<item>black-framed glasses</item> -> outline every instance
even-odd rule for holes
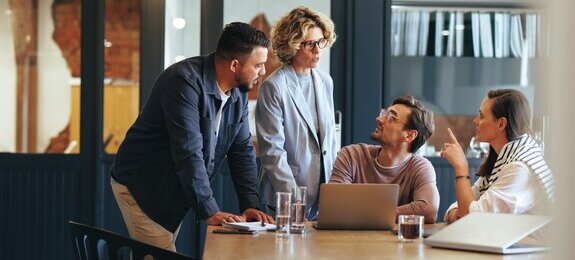
[[[309,51],[313,50],[316,46],[320,49],[324,49],[327,45],[328,43],[327,39],[323,38],[322,38],[317,41],[306,41],[301,43],[301,44],[304,48],[304,49]]]

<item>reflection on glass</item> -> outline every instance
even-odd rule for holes
[[[468,157],[478,158],[482,158],[486,157],[488,152],[489,152],[489,143],[483,142],[479,142],[476,137],[472,137],[470,141],[470,152],[468,155]]]
[[[139,109],[139,77],[140,55],[140,20],[141,0],[130,0],[116,1],[106,0],[105,22],[106,20],[104,35],[105,39],[104,60],[104,78],[103,136],[103,143],[104,151],[109,154],[115,154],[124,138],[127,131],[138,115]]]
[[[70,123],[71,113],[71,78],[80,76],[80,1],[37,1],[37,4],[30,4],[30,1],[16,1],[0,0],[0,49],[2,49],[2,58],[0,62],[0,77],[2,84],[0,88],[0,140],[0,152],[37,153],[68,153],[77,142],[70,137],[71,127]]]
[[[200,54],[200,0],[167,0],[165,6],[166,6],[165,23],[164,54],[164,67],[166,68],[172,64],[182,60],[186,58],[196,56]]]
[[[440,6],[432,2],[419,1],[418,5],[403,6],[399,4],[392,6],[390,43],[389,47],[391,52],[389,82],[384,88],[384,105],[389,105],[396,96],[409,94],[415,96],[434,112],[435,131],[428,141],[430,145],[441,147],[449,138],[445,129],[450,127],[470,157],[480,157],[487,151],[471,147],[471,139],[475,134],[475,126],[473,122],[482,100],[490,89],[505,88],[518,89],[527,96],[534,109],[540,106],[545,90],[536,85],[544,76],[535,69],[547,66],[548,59],[547,36],[544,28],[549,28],[545,13],[530,9],[502,8],[495,10],[481,5],[481,3],[465,4],[456,1],[447,6]],[[518,45],[518,31],[509,30],[512,23],[523,28],[532,28],[523,38],[528,40],[530,44]],[[497,32],[493,34],[483,34],[488,29]],[[532,27],[539,22],[548,26]],[[535,116],[542,112],[533,109]],[[518,47],[524,51],[518,51]]]

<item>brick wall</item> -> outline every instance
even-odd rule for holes
[[[116,1],[110,0],[106,2],[105,19],[105,40],[111,43],[110,47],[105,48],[105,77],[115,79],[130,80],[135,82],[139,81],[139,65],[140,13],[140,0],[126,0]],[[52,6],[52,15],[54,20],[55,28],[53,38],[60,48],[73,77],[80,77],[80,63],[81,7],[80,0],[56,0]]]

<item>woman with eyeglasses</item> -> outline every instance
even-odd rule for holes
[[[328,74],[317,69],[323,52],[336,41],[333,22],[324,15],[305,7],[298,7],[277,21],[271,30],[272,49],[283,65],[264,82],[259,91],[256,108],[256,124],[259,153],[261,164],[260,180],[262,196],[270,212],[274,214],[275,192],[291,192],[295,186],[307,186],[307,207],[306,214],[309,219],[315,219],[320,182],[324,183],[329,179],[336,153],[335,124],[333,98],[333,80]]]
[[[480,178],[471,186],[470,181],[468,163],[462,149],[453,133],[448,129],[450,141],[445,143],[441,151],[441,156],[451,164],[455,172],[455,187],[457,201],[448,208],[444,219],[448,222],[452,222],[472,212],[483,212],[517,214],[531,214],[535,215],[550,214],[549,207],[553,199],[553,176],[545,161],[538,145],[531,135],[531,110],[527,99],[520,91],[512,89],[490,90],[483,100],[479,109],[479,113],[473,121],[476,127],[476,139],[481,142],[487,142],[491,146],[487,157],[475,174]]]

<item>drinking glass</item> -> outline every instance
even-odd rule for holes
[[[489,151],[489,143],[481,142],[478,141],[476,137],[472,137],[470,141],[470,147],[472,150],[476,158],[482,158],[486,156]]]
[[[306,199],[307,187],[301,186],[292,188],[292,207],[291,218],[292,216],[291,223],[291,233],[298,233],[302,234],[305,233],[305,225],[306,203]]]
[[[424,216],[416,215],[400,215],[398,218],[398,236],[399,240],[406,242],[417,240],[417,239],[421,239],[423,234],[424,230],[423,230]]]
[[[276,238],[288,238],[290,233],[290,227],[291,205],[291,192],[276,192],[276,214],[275,218],[276,224]]]

